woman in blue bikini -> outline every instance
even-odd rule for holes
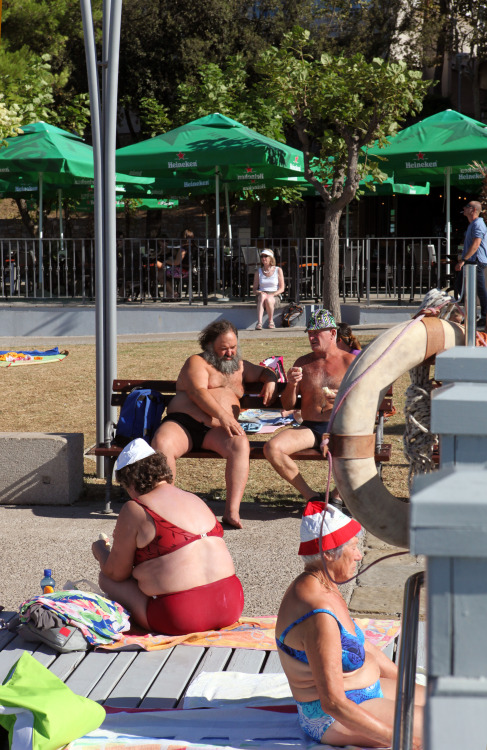
[[[363,632],[352,619],[336,582],[343,581],[354,575],[362,555],[359,549],[358,535],[361,531],[360,524],[331,506],[327,508],[322,526],[323,502],[311,501],[306,505],[301,526],[301,541],[299,553],[303,558],[305,569],[288,588],[281,604],[276,625],[277,644],[282,665],[297,704],[299,720],[302,729],[316,741],[335,746],[356,745],[370,747],[389,747],[392,742],[397,673],[397,666],[377,648],[365,640]],[[424,700],[424,689],[416,685],[413,749],[422,749],[422,724]],[[319,551],[320,534],[326,566],[325,570]]]

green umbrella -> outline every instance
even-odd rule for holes
[[[450,188],[452,174],[458,186],[462,186],[462,175],[466,187],[472,173],[470,165],[473,160],[487,160],[487,126],[480,122],[453,110],[447,110],[424,119],[418,123],[404,129],[389,139],[390,143],[381,149],[377,144],[367,150],[367,157],[381,157],[379,163],[380,169],[400,181],[427,180],[433,184],[446,184],[447,210],[446,222],[447,246],[447,254],[450,255]]]
[[[245,174],[264,170],[267,176],[283,176],[284,172],[290,173],[303,172],[304,165],[302,152],[260,134],[232,119],[218,113],[214,113],[158,136],[117,150],[116,154],[117,168],[124,173],[162,177],[171,177],[181,173],[210,174],[218,167],[222,178],[245,181]]]
[[[178,177],[214,179],[216,203],[217,277],[219,279],[219,184],[220,178],[246,183],[251,175],[263,174],[267,177],[281,177],[288,174],[304,173],[303,153],[282,143],[266,137],[232,119],[218,113],[214,113],[158,136],[124,148],[118,149],[116,153],[117,168],[125,173],[167,178]]]
[[[39,282],[42,283],[42,247],[43,231],[42,222],[44,186],[61,189],[78,184],[92,183],[94,176],[93,149],[76,135],[44,122],[37,122],[22,127],[22,134],[5,139],[8,146],[0,149],[0,178],[16,181],[23,177],[29,181],[35,176],[38,181],[39,211],[39,241],[40,247]],[[134,178],[129,176],[126,181],[132,183]]]

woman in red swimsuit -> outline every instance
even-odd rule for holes
[[[223,529],[212,512],[198,496],[174,487],[171,473],[163,453],[155,452],[143,439],[136,439],[124,448],[116,463],[116,478],[132,498],[122,507],[114,531],[111,549],[103,540],[92,544],[92,552],[100,565],[99,585],[107,595],[128,609],[135,621],[151,632],[178,635],[221,628],[236,622],[242,613],[244,601],[242,586],[236,575],[233,563],[223,538]]]

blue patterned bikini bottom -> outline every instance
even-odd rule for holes
[[[298,716],[301,728],[311,737],[316,741],[320,742],[324,733],[335,722],[334,718],[324,712],[319,700],[304,702],[297,702]],[[371,699],[384,697],[380,686],[380,682],[378,679],[377,682],[365,688],[353,690],[345,691],[347,698],[358,704]]]

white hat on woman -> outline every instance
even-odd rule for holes
[[[328,505],[323,519],[323,512],[325,508],[325,502],[314,500],[308,502],[304,511],[300,529],[300,544],[298,554],[309,556],[319,554],[319,540],[322,533],[322,550],[326,551],[341,546],[349,541],[360,532],[361,526],[356,520],[349,517],[333,506]]]
[[[260,256],[265,255],[269,256],[273,258],[274,258],[274,254],[273,251],[267,248],[260,251]]]
[[[137,438],[126,445],[119,455],[115,465],[115,469],[119,470],[130,464],[134,463],[156,453],[148,443],[143,438]]]

